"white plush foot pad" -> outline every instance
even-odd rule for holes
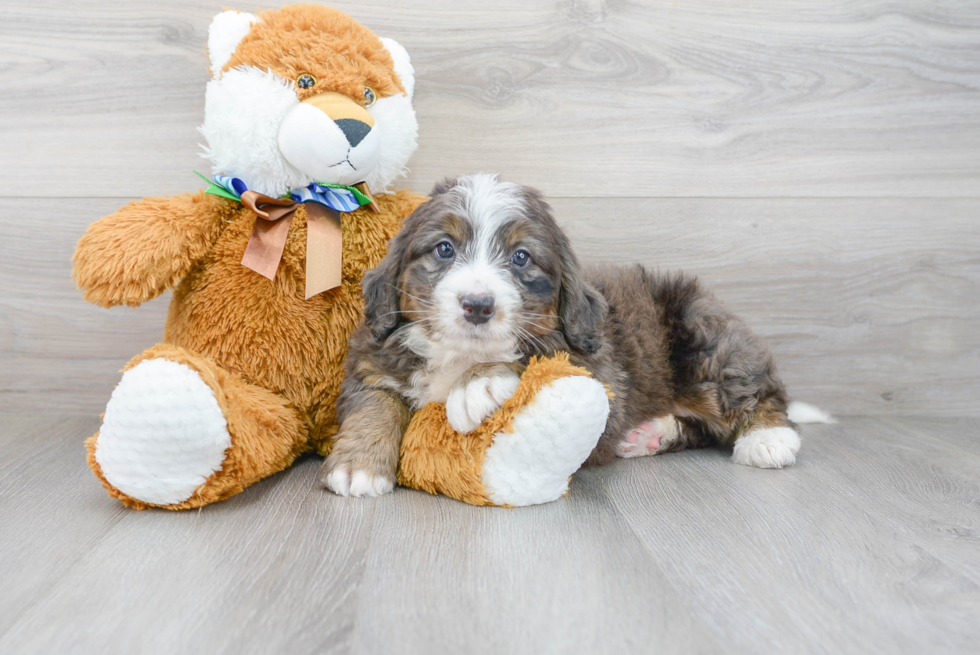
[[[203,382],[197,372],[182,364],[163,359],[145,360],[125,373],[107,405],[102,427],[96,443],[95,457],[107,481],[120,491],[138,500],[159,505],[167,505],[184,501],[221,466],[231,442],[226,421],[211,388]]]
[[[513,418],[513,432],[498,432],[486,454],[483,468],[482,481],[490,499],[498,505],[525,506],[549,502],[558,499],[567,491],[569,478],[588,457],[604,430],[609,410],[609,400],[603,386],[594,379],[581,376],[570,376],[556,381],[539,391],[534,400]]]
[[[773,427],[756,430],[740,437],[735,442],[732,459],[736,463],[763,468],[780,468],[791,465],[795,462],[795,455],[799,451],[801,444],[800,438],[796,431],[788,427]]]
[[[680,433],[679,425],[673,414],[648,420],[642,423],[630,431],[616,446],[616,455],[622,458],[630,458],[657,454],[666,450],[678,437]]]

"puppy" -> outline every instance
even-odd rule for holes
[[[603,464],[617,457],[635,457],[712,444],[732,448],[735,463],[776,469],[793,463],[801,441],[787,414],[787,397],[768,349],[742,322],[702,288],[694,277],[652,271],[642,267],[580,267],[567,239],[538,191],[500,181],[496,175],[479,174],[446,181],[433,188],[432,197],[408,218],[380,265],[364,277],[365,319],[352,337],[338,407],[341,430],[321,470],[323,484],[339,495],[382,495],[393,488],[401,439],[413,411],[430,402],[445,402],[449,422],[459,432],[471,431],[513,394],[528,358],[564,351],[613,392],[607,427],[587,463]]]

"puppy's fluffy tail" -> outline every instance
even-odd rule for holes
[[[831,424],[836,423],[836,419],[828,413],[821,409],[813,405],[798,401],[791,401],[787,410],[788,417],[792,422],[800,424],[815,423]]]

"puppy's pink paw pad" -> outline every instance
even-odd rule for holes
[[[677,437],[679,433],[678,425],[673,416],[669,415],[665,417],[659,417],[642,423],[628,432],[624,440],[616,445],[616,452],[619,457],[628,458],[657,454],[664,451]]]

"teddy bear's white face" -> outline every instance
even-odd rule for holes
[[[208,44],[214,78],[207,84],[205,120],[200,130],[207,140],[205,154],[212,162],[213,173],[240,178],[249,189],[276,197],[314,182],[350,185],[365,181],[374,192],[384,192],[403,171],[417,144],[417,122],[411,100],[415,75],[407,53],[395,40],[380,39],[406,92],[380,97],[371,87],[364,87],[362,99],[332,91],[300,96],[318,82],[311,74],[300,74],[294,80],[249,64],[222,71],[259,17],[229,10],[216,16],[210,28]]]

